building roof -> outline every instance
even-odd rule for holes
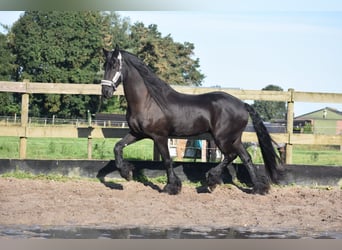
[[[327,107],[314,111],[308,113],[295,117],[295,119],[318,119],[337,120],[342,120],[342,112],[335,109],[328,107]]]

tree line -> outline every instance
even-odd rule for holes
[[[175,42],[170,34],[163,36],[158,30],[158,25],[152,24],[147,26],[140,22],[132,24],[129,18],[121,16],[115,12],[87,11],[48,11],[27,11],[10,27],[5,27],[8,33],[4,34],[0,33],[0,80],[17,82],[26,79],[32,82],[79,83],[91,84],[100,82],[103,75],[103,61],[102,48],[113,49],[117,43],[123,49],[135,54],[140,58],[161,78],[170,84],[200,86],[205,76],[201,73],[199,58],[194,58],[194,44],[189,42]],[[113,98],[108,100],[103,100],[98,96],[77,95],[35,94],[30,97],[29,116],[50,117],[54,115],[61,118],[85,118],[88,109],[92,113],[100,112],[117,113],[124,113],[126,106],[124,97]],[[21,98],[19,94],[13,93],[0,93],[0,115],[8,115],[19,114]]]
[[[13,81],[22,81],[26,79],[33,82],[80,83],[92,84],[99,82],[103,74],[102,67],[103,61],[102,48],[112,49],[118,43],[121,48],[136,54],[147,64],[164,80],[173,84],[182,84],[199,86],[204,78],[199,69],[199,59],[193,59],[194,44],[187,42],[183,43],[175,42],[170,35],[164,36],[159,32],[156,25],[146,26],[142,23],[131,24],[129,18],[123,18],[115,12],[85,11],[84,12],[68,11],[59,12],[55,11],[46,12],[42,11],[27,11],[8,30],[7,34],[0,34],[0,80]],[[88,109],[93,113],[98,111],[100,99],[98,96],[72,95],[55,95],[35,94],[30,99],[30,116],[50,117],[54,115],[65,118],[75,118],[84,117]],[[21,100],[17,94],[3,93],[0,100],[0,115],[7,115],[20,112],[19,104]],[[100,112],[122,112],[125,108],[124,100],[113,98],[102,103]]]

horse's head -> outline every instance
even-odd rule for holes
[[[104,74],[104,78],[101,82],[102,90],[102,94],[105,98],[109,98],[112,97],[115,90],[122,80],[122,62],[123,62],[121,53],[118,46],[117,45],[114,51],[108,51],[104,49],[103,50],[105,58],[104,69],[105,70]]]

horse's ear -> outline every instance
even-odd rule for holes
[[[118,45],[117,43],[114,51],[112,55],[112,57],[113,57],[117,58],[120,50]]]
[[[107,56],[109,52],[107,49],[103,48],[102,50],[105,57],[107,57]]]

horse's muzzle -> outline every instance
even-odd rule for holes
[[[112,97],[115,90],[116,90],[116,86],[115,86],[114,82],[107,80],[101,80],[102,91],[102,95],[106,98],[110,98]]]

